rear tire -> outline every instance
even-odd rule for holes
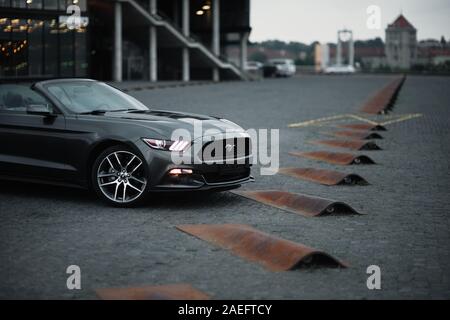
[[[91,170],[91,182],[94,190],[99,198],[110,205],[121,207],[132,207],[142,202],[148,192],[149,184],[149,172],[145,160],[136,152],[125,146],[113,146],[103,151],[96,159]]]

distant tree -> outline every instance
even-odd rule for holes
[[[299,53],[303,51],[307,51],[309,46],[303,43],[297,42],[288,42],[286,46],[286,50],[289,51],[296,53]]]
[[[309,66],[314,65],[314,57],[311,55],[309,55],[305,58],[307,59],[296,59],[295,62],[296,65],[302,65]]]
[[[268,40],[261,42],[261,44],[263,47],[277,50],[281,50],[286,49],[286,44],[284,41],[276,40]]]
[[[444,36],[442,36],[441,38],[441,42],[440,40],[442,47],[444,47],[446,46],[446,41]]]
[[[379,37],[375,38],[373,41],[372,39],[372,44],[377,47],[383,47],[384,45],[384,44],[383,40]]]
[[[265,63],[267,60],[268,59],[266,54],[265,53],[260,51],[255,51],[257,52],[252,53],[249,58],[250,61],[257,61],[263,63]]]
[[[384,46],[384,44],[381,38],[378,37],[374,39],[364,40],[359,40],[355,41],[355,47],[362,47],[375,48],[379,48]]]
[[[253,46],[267,49],[278,50],[278,51],[283,50],[290,53],[293,57],[298,57],[295,62],[299,65],[314,65],[315,61],[315,45],[320,42],[316,41],[309,44],[307,44],[300,42],[290,41],[292,42],[287,42],[274,39],[276,40],[268,40],[260,42],[255,42],[251,44]],[[384,47],[384,41],[379,37],[376,38],[362,41],[357,39],[355,42],[355,47],[382,48]],[[268,58],[264,52],[256,52],[250,55],[250,59],[256,61],[265,62]],[[335,48],[337,44],[333,43],[328,43],[330,48]]]

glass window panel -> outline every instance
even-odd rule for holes
[[[12,7],[19,8],[26,8],[26,0],[12,0]]]
[[[50,10],[55,10],[57,9],[58,1],[59,0],[44,0],[44,8]]]
[[[32,76],[43,75],[43,29],[44,21],[40,20],[33,19],[29,19],[28,22],[29,29],[28,30],[28,42],[27,44],[29,52],[29,75]]]
[[[67,7],[67,6],[72,4],[72,1],[68,0],[58,0],[59,4],[59,10],[62,11],[66,11]]]
[[[71,4],[79,6],[81,11],[86,11],[86,0],[66,0],[66,6],[71,5]],[[59,1],[63,1],[65,0],[61,0]]]
[[[11,51],[12,46],[11,35],[12,31],[10,23],[10,19],[6,18],[1,18],[0,21],[0,78],[5,77],[12,75],[12,49]]]
[[[11,19],[12,31],[11,37],[12,47],[11,46],[12,53],[12,66],[14,70],[14,75],[18,77],[22,77],[28,75],[28,57],[27,34],[28,27],[27,20],[23,19]]]
[[[10,1],[12,0],[0,0],[0,7],[9,7],[11,6],[11,2]]]
[[[71,5],[76,5],[80,7],[80,9],[82,12],[87,10],[87,1],[85,0],[58,0],[59,6],[59,10],[62,11],[66,12],[68,6]]]
[[[70,30],[65,26],[60,28],[60,33],[59,37],[60,45],[60,76],[66,77],[70,77],[74,75],[74,49],[73,45],[74,35],[74,31]]]
[[[42,9],[43,1],[44,0],[32,0],[32,2],[30,3],[28,3],[28,8],[33,9]]]
[[[55,19],[51,20],[44,21],[44,54],[45,60],[44,67],[45,65],[44,74],[47,76],[57,76],[58,47],[58,26]]]
[[[82,12],[86,11],[87,9],[87,0],[79,0],[78,2],[78,6],[79,5]]]
[[[75,34],[75,59],[76,65],[75,72],[75,76],[80,77],[86,77],[87,75],[88,67],[87,58],[86,35],[85,30],[81,29],[79,29]]]

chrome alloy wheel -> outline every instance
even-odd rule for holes
[[[136,155],[127,151],[116,151],[107,155],[101,162],[97,171],[97,180],[98,186],[102,193],[109,199],[117,203],[128,203],[133,201],[141,196],[145,189],[147,182],[142,160]]]

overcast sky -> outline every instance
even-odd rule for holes
[[[418,39],[433,38],[439,39],[443,34],[446,39],[450,39],[450,0],[251,0],[251,24],[252,28],[251,41],[259,41],[273,39],[310,43],[315,40],[322,42],[336,42],[336,31],[344,27],[353,30],[355,39],[367,39],[377,37],[384,37],[384,28],[390,23],[402,12],[405,16],[418,30]],[[366,11],[369,5],[378,5],[381,10],[381,30],[371,30],[366,27],[366,22],[368,18]]]

